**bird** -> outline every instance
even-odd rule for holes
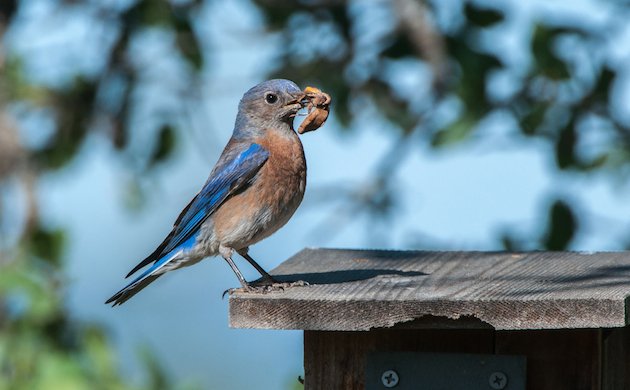
[[[139,275],[105,302],[114,306],[121,305],[166,272],[194,264],[207,257],[220,256],[227,262],[244,289],[254,289],[246,280],[233,260],[234,253],[238,253],[262,275],[260,282],[264,285],[272,285],[277,282],[247,253],[250,246],[269,236],[287,223],[302,201],[306,186],[306,160],[302,144],[293,127],[293,121],[299,110],[306,106],[304,94],[294,82],[282,78],[265,81],[249,89],[240,101],[232,135],[202,188],[181,212],[175,222],[171,231],[157,248],[128,273],[127,278],[146,267]]]

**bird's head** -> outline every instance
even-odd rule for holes
[[[239,111],[237,119],[237,128],[240,125],[249,127],[253,126],[261,129],[266,128],[275,128],[288,125],[292,129],[293,120],[298,111],[306,104],[303,91],[292,81],[281,79],[276,79],[263,82],[255,86],[245,93],[239,105]]]

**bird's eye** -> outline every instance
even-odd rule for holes
[[[278,97],[277,95],[272,93],[269,93],[265,95],[265,101],[269,104],[273,104],[277,102],[278,101]]]

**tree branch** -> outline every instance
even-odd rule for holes
[[[433,87],[437,94],[441,94],[446,80],[447,68],[445,44],[441,35],[437,31],[431,20],[428,16],[429,11],[422,1],[414,0],[394,0],[393,5],[400,22],[400,27],[407,35],[410,41],[414,46],[415,50],[420,57],[426,59],[433,71]]]

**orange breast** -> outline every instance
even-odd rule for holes
[[[306,183],[306,165],[303,149],[297,134],[284,134],[279,131],[269,130],[264,137],[255,141],[269,151],[270,156],[259,172],[251,186],[229,198],[215,213],[214,218],[215,232],[219,240],[223,245],[239,249],[246,247],[270,235],[287,222],[299,205],[303,197]]]

